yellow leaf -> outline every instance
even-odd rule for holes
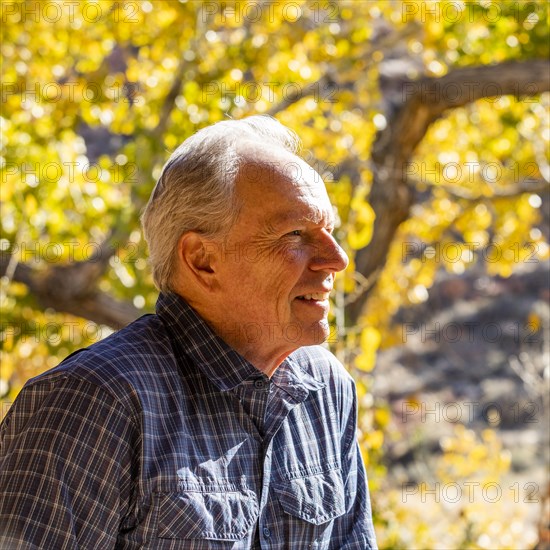
[[[376,329],[372,327],[367,327],[362,331],[361,338],[361,345],[362,353],[356,358],[355,363],[358,368],[365,371],[370,371],[375,367],[376,352],[380,345],[381,337],[380,332]]]

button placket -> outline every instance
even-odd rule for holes
[[[254,386],[256,390],[265,390],[269,383],[262,379],[256,379],[254,382]]]

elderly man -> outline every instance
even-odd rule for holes
[[[270,117],[256,116],[239,121],[224,121],[204,129],[185,141],[168,160],[142,217],[155,281],[161,291],[155,315],[146,315],[110,337],[70,356],[55,368],[27,383],[3,422],[0,434],[0,548],[73,549],[305,549],[364,550],[376,547],[365,473],[356,439],[357,405],[353,381],[333,355],[318,345],[328,337],[327,312],[335,273],[347,267],[347,257],[332,236],[335,219],[321,176],[296,155],[298,140],[292,132]]]

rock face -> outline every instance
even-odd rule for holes
[[[550,306],[550,276],[549,263],[530,264],[507,279],[488,277],[481,265],[460,277],[439,274],[426,302],[418,306],[400,310],[393,321],[402,328],[402,345],[380,352],[374,374],[373,397],[388,400],[392,410],[392,427],[406,436],[413,427],[424,435],[415,442],[404,435],[396,445],[388,444],[387,454],[390,464],[413,462],[421,445],[424,451],[438,451],[440,438],[450,432],[457,422],[477,431],[490,427],[496,429],[512,455],[512,470],[526,473],[537,470],[547,464],[549,439],[548,410]]]

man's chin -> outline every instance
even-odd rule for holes
[[[303,330],[302,338],[300,338],[300,345],[303,346],[319,345],[326,341],[330,335],[330,326],[327,320],[323,320],[318,322],[311,325]]]

